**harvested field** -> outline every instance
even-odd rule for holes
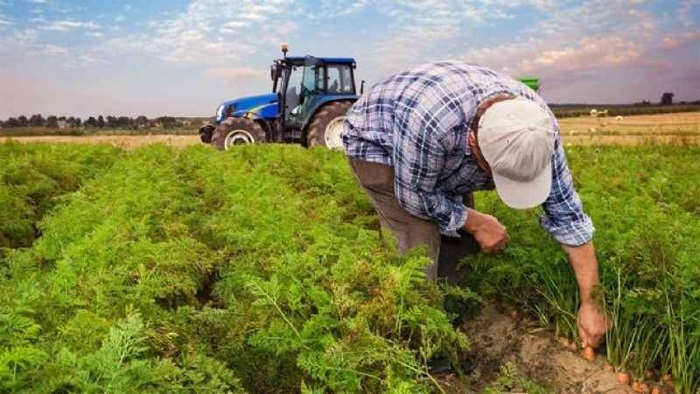
[[[681,113],[631,116],[619,118],[613,117],[602,117],[596,118],[590,117],[568,118],[560,119],[561,132],[565,143],[582,144],[586,145],[595,144],[614,144],[631,145],[650,142],[661,143],[700,143],[700,113]]]

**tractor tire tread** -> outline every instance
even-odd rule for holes
[[[225,143],[227,137],[231,131],[239,129],[248,132],[253,138],[255,143],[262,143],[267,142],[267,135],[259,123],[249,119],[241,117],[228,117],[216,127],[212,135],[211,144],[220,150],[226,150]]]
[[[334,119],[339,116],[343,116],[352,105],[352,101],[335,101],[325,105],[315,114],[311,123],[308,128],[306,142],[304,145],[307,147],[322,146],[326,146],[324,135],[326,130],[326,126]]]

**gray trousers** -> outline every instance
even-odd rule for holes
[[[394,172],[393,167],[378,163],[369,162],[350,157],[350,164],[359,182],[370,197],[379,217],[382,229],[388,229],[394,236],[399,253],[404,253],[418,246],[425,246],[433,263],[426,267],[426,276],[431,279],[445,278],[448,282],[456,284],[462,281],[468,272],[467,267],[460,267],[458,263],[461,259],[470,254],[474,254],[480,252],[480,246],[469,233],[460,232],[461,238],[441,236],[436,223],[412,215],[399,204],[394,191]],[[472,194],[465,196],[465,205],[473,207]]]

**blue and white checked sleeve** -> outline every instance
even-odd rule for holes
[[[463,226],[467,217],[466,208],[459,196],[450,196],[437,190],[437,184],[444,168],[451,136],[456,135],[455,128],[464,127],[458,100],[448,94],[433,94],[419,104],[410,103],[404,116],[397,117],[393,155],[395,175],[395,193],[400,204],[410,213],[421,218],[433,220],[443,234],[451,234]]]
[[[540,223],[543,229],[550,233],[559,243],[570,246],[579,246],[588,242],[593,238],[594,227],[590,218],[584,213],[581,201],[573,186],[573,180],[570,172],[562,145],[561,140],[557,137],[553,159],[553,176],[551,193],[543,205],[545,213],[540,219]]]

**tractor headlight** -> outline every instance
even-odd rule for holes
[[[223,104],[219,106],[216,111],[216,121],[218,122],[223,120],[223,112],[225,105]]]

